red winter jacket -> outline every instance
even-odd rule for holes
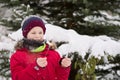
[[[18,50],[11,56],[10,63],[10,68],[11,72],[12,80],[68,80],[69,73],[70,71],[70,67],[65,68],[61,67],[59,63],[60,59],[61,59],[59,54],[56,51],[52,50],[48,50],[47,46],[46,48],[43,52],[37,53],[31,53],[27,51],[29,50],[23,49]],[[47,65],[45,68],[38,67],[36,63],[36,58],[38,58],[39,57],[47,57],[48,64]]]

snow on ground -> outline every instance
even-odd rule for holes
[[[73,30],[68,30],[61,28],[61,27],[49,24],[46,24],[46,28],[47,28],[45,36],[46,41],[47,40],[51,40],[57,42],[62,42],[64,41],[69,43],[64,44],[59,47],[58,47],[57,51],[62,55],[64,55],[70,52],[80,52],[78,53],[84,57],[86,53],[86,52],[91,51],[91,55],[93,55],[97,57],[100,56],[104,56],[104,52],[105,53],[115,56],[116,54],[120,54],[120,42],[118,41],[113,40],[112,38],[105,35],[98,36],[94,36],[82,35],[79,34]],[[10,50],[12,50],[11,48],[13,48],[15,42],[23,38],[22,33],[20,28],[19,30],[8,35],[13,41],[11,41],[10,42],[10,44],[8,44],[8,43],[4,41],[4,45],[7,44],[8,46],[7,48],[9,49],[9,45],[10,47]],[[0,42],[1,48],[6,48],[6,47],[2,47],[3,41],[1,44]],[[12,44],[11,42],[12,42],[13,42]]]

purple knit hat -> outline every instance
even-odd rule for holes
[[[36,16],[28,16],[30,17],[26,17],[22,22],[21,25],[22,29],[22,33],[25,38],[26,38],[28,33],[33,27],[37,26],[42,28],[45,35],[46,29],[45,24],[44,23],[40,17]]]

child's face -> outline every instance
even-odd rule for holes
[[[39,41],[43,41],[44,39],[44,33],[42,28],[37,26],[33,28],[28,32],[27,37],[27,39],[31,39]]]

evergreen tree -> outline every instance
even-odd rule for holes
[[[10,52],[7,50],[1,50],[0,53],[0,76],[5,77],[6,77],[7,80],[10,76],[10,74],[9,65],[10,67],[9,62],[9,58]]]
[[[12,8],[13,14],[9,19],[7,18],[3,18],[1,19],[2,25],[7,26],[12,28],[12,30],[17,30],[21,27],[21,23],[24,18],[25,17],[29,15],[33,14],[33,9],[30,8],[30,5],[26,5],[22,4],[18,7],[15,7],[13,10]]]
[[[31,9],[32,7],[34,11],[34,14],[38,13],[39,14],[47,17],[46,19],[49,23],[61,26],[62,27],[68,29],[72,29],[76,30],[79,34],[96,35],[105,35],[112,36],[118,38],[119,38],[120,34],[120,25],[110,23],[113,21],[115,22],[119,22],[120,19],[118,18],[112,19],[107,17],[106,15],[102,14],[102,10],[103,11],[107,13],[112,16],[118,16],[120,15],[119,8],[120,8],[119,4],[119,0],[85,0],[2,0],[2,2],[9,2],[8,5],[14,6],[22,4],[29,5],[30,5]],[[102,17],[103,20],[94,20],[94,19]],[[89,17],[90,20],[86,20],[86,17]]]
[[[47,3],[42,3],[42,0],[41,1],[41,3],[37,4],[31,4],[31,5],[37,13],[42,14],[40,15],[46,16],[50,19],[46,20],[53,24],[58,25],[64,28],[69,29],[73,29],[77,31],[77,32],[81,34],[94,35],[104,35],[113,36],[117,38],[118,38],[120,34],[119,29],[120,31],[120,26],[118,25],[113,24],[108,22],[109,21],[118,21],[119,23],[119,19],[110,19],[106,16],[101,13],[101,11],[103,11],[107,12],[110,16],[118,15],[120,14],[119,9],[120,8],[119,4],[119,0],[87,0],[55,0],[49,0],[49,2]],[[97,21],[91,22],[91,20],[95,18],[103,17],[104,19],[104,21],[99,20]],[[89,16],[93,16],[92,17],[90,21],[87,21],[84,19]],[[34,0],[30,0],[34,2],[32,3],[35,3]]]

